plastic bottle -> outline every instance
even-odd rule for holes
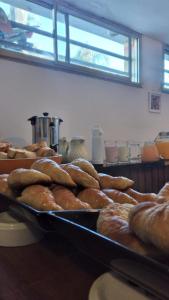
[[[101,127],[99,126],[95,126],[92,130],[92,163],[95,164],[103,164],[105,156],[104,147],[103,131]]]

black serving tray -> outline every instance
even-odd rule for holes
[[[20,218],[32,223],[34,226],[38,226],[43,230],[63,235],[73,243],[81,251],[104,265],[110,270],[118,274],[125,279],[138,286],[150,294],[150,299],[169,299],[169,257],[163,257],[160,261],[147,257],[138,254],[124,246],[96,232],[96,223],[99,212],[98,210],[62,211],[44,211],[46,212],[39,211],[28,206],[13,199],[0,194],[0,210],[8,209],[16,214]]]

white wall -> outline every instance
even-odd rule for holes
[[[61,135],[70,138],[77,135],[84,136],[87,141],[87,145],[90,152],[91,129],[95,124],[100,124],[103,129],[105,134],[105,138],[122,139],[150,140],[154,139],[158,132],[164,130],[169,131],[169,95],[162,93],[162,108],[160,114],[148,112],[148,91],[160,92],[162,46],[159,42],[144,36],[142,46],[142,62],[143,88],[137,88],[111,82],[73,74],[37,67],[21,63],[0,59],[0,137],[6,138],[11,137],[24,138],[27,143],[31,142],[31,126],[26,120],[33,115],[41,115],[42,112],[46,111],[53,115],[57,115],[63,118],[64,122],[61,126]]]

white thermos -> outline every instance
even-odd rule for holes
[[[99,126],[95,126],[92,130],[92,163],[95,164],[103,164],[105,156],[104,143],[103,135],[103,131],[101,127]]]

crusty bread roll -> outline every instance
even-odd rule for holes
[[[54,194],[55,202],[59,205],[64,209],[67,210],[75,210],[88,209],[92,207],[88,204],[81,201],[76,197],[75,196],[70,190],[62,186],[57,186],[52,189],[53,196]]]
[[[22,192],[21,196],[17,198],[17,200],[24,203],[29,205],[38,210],[44,210],[42,211],[49,210],[62,210],[62,207],[56,204],[55,201],[54,197],[51,191],[46,187],[39,185],[35,185],[27,187],[22,191]]]
[[[154,193],[141,193],[131,188],[128,189],[124,192],[129,195],[137,201],[139,202],[143,202],[158,201],[159,199],[158,195]]]
[[[9,148],[11,147],[11,144],[7,142],[0,142],[0,152],[6,152],[7,153]]]
[[[13,159],[15,157],[17,149],[10,147],[7,152],[8,157],[9,159]]]
[[[131,211],[129,215],[129,222],[130,228],[140,239],[146,243],[149,243],[155,246],[162,251],[167,254],[169,254],[169,203],[159,204],[158,204],[154,202],[144,202],[134,207]]]
[[[120,176],[118,177],[114,177],[110,175],[102,173],[99,173],[99,180],[101,188],[102,189],[111,189],[124,190],[128,188],[133,186],[134,185],[134,181],[129,179],[125,177]]]
[[[156,254],[156,250],[146,245],[135,236],[130,230],[128,224],[128,216],[131,210],[134,206],[131,204],[123,204],[115,203],[113,204],[108,206],[100,211],[99,217],[97,221],[97,231],[102,234],[113,240],[114,240],[139,253],[143,255],[149,255]]]
[[[97,180],[99,179],[98,174],[93,165],[88,161],[82,158],[79,158],[74,160],[70,163],[72,164],[80,167],[83,171],[87,173],[93,177]]]
[[[51,178],[47,175],[43,173],[36,170],[30,169],[19,168],[12,171],[7,178],[9,186],[14,189],[19,189],[30,185],[37,184],[49,184],[52,182]]]
[[[71,164],[65,164],[60,166],[65,170],[65,171],[69,173],[74,182],[83,187],[90,188],[94,188],[98,189],[100,188],[99,183],[96,179],[87,173],[85,172],[79,167],[70,163]]]
[[[36,161],[32,164],[31,168],[39,171],[51,177],[52,181],[53,181],[56,183],[68,186],[75,187],[76,185],[76,184],[72,179],[70,175],[64,170],[58,164],[52,160],[45,158],[43,158]]]
[[[36,144],[32,144],[25,147],[25,149],[32,152],[36,152],[40,147],[38,143],[34,143]]]
[[[112,200],[105,194],[101,191],[97,189],[91,188],[86,188],[77,195],[77,196],[81,201],[86,202],[93,208],[95,209],[99,209],[104,207],[108,205],[113,203],[113,200]]]
[[[129,203],[134,205],[138,204],[138,202],[130,196],[126,194],[125,193],[118,190],[112,189],[103,189],[102,191],[111,199],[115,202],[121,203],[121,204],[125,203]]]
[[[28,151],[24,149],[16,149],[15,157],[13,158],[17,159],[28,158],[34,158],[32,159],[36,158],[36,153],[29,151]]]
[[[0,152],[0,159],[7,159],[8,157],[7,153],[5,152]]]
[[[38,157],[48,157],[56,155],[56,152],[52,149],[49,147],[42,147],[40,148],[36,151],[37,158]]]

